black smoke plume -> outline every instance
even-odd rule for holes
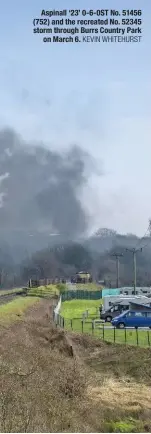
[[[27,143],[11,129],[5,129],[0,131],[0,231],[30,231],[58,232],[70,238],[74,238],[84,233],[87,228],[88,220],[82,200],[82,189],[86,185],[88,173],[88,167],[90,167],[90,156],[77,146],[70,147],[70,150],[62,152],[49,150],[42,144]]]

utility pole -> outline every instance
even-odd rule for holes
[[[112,256],[116,258],[116,266],[117,280],[117,288],[119,288],[119,258],[123,256],[123,254],[118,253],[114,253],[110,256]]]
[[[139,250],[140,251],[142,252],[142,248],[138,249],[132,248],[134,249],[126,249],[126,251],[128,251],[133,254],[133,264],[134,280],[134,295],[136,295],[136,254]]]

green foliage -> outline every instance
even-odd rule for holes
[[[87,271],[93,274],[96,279],[104,281],[106,286],[116,287],[116,259],[110,255],[117,249],[119,253],[125,253],[120,259],[120,286],[133,286],[133,278],[132,255],[128,252],[126,252],[126,248],[131,248],[135,245],[136,240],[134,235],[123,235],[115,234],[105,229],[100,231],[100,236],[90,238],[82,244],[70,242],[69,244],[65,243],[52,248],[48,248],[41,250],[33,254],[28,258],[24,260],[20,266],[11,263],[9,256],[1,252],[0,259],[0,282],[1,288],[5,288],[20,287],[22,284],[26,286],[29,279],[42,279],[46,277],[54,278],[69,278],[69,276],[74,276],[76,272],[83,271]],[[150,265],[151,259],[151,248],[150,239],[146,238],[146,248],[141,252],[137,252],[137,286],[151,286],[151,269]],[[114,247],[112,241],[112,234],[114,239]]]
[[[53,285],[52,284],[44,286],[43,286],[32,288],[28,290],[28,295],[37,296],[53,296],[54,294],[59,295],[59,291],[57,285]]]
[[[115,433],[132,433],[141,432],[141,429],[143,433],[143,428],[142,423],[138,421],[131,418],[130,420],[114,422],[109,422],[105,424],[105,428],[106,432]]]
[[[58,283],[56,286],[56,287],[59,291],[61,295],[62,294],[67,290],[66,285],[62,283]]]
[[[63,255],[62,261],[63,259],[63,263],[71,265],[74,265],[77,271],[79,271],[83,269],[86,271],[87,269],[88,271],[90,266],[91,267],[92,260],[91,256],[89,252],[86,248],[79,244],[68,245],[64,250]]]
[[[18,297],[18,298],[8,303],[4,304],[0,306],[0,323],[9,323],[21,319],[22,316],[25,310],[29,307],[36,303],[40,299],[37,297]]]
[[[91,283],[82,284],[84,283],[77,283],[73,285],[77,288],[76,289],[80,290],[84,290],[85,292],[85,290],[92,291],[98,291],[102,289],[102,286],[93,282]]]

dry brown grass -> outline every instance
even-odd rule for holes
[[[147,432],[151,427],[151,377],[150,350],[129,347],[109,345],[91,338],[90,336],[68,333],[55,328],[49,317],[52,313],[52,302],[44,300],[29,309],[23,321],[12,325],[6,330],[0,328],[0,432],[101,432],[116,431],[118,422],[125,421],[125,427],[129,426],[127,422],[135,426],[135,432]]]
[[[132,383],[127,383],[127,379],[120,381],[115,380],[112,378],[106,378],[103,382],[103,384],[99,386],[94,387],[89,385],[87,391],[89,397],[97,403],[95,404],[101,403],[109,408],[117,411],[119,407],[123,410],[129,411],[131,408],[131,411],[140,411],[143,409],[151,410],[151,390],[147,386],[140,384]]]

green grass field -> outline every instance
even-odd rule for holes
[[[67,301],[63,302],[61,307],[61,311],[60,313],[63,317],[67,319],[78,318],[82,318],[82,314],[88,309],[89,315],[94,317],[98,316],[97,313],[99,307],[102,301],[103,300],[81,300],[73,299],[75,300]]]
[[[0,306],[0,324],[8,324],[14,321],[21,319],[26,309],[30,307],[34,304],[38,302],[40,299],[37,297],[18,297],[18,298],[12,301],[7,303]]]
[[[87,333],[102,339],[106,341],[111,342],[133,345],[137,345],[145,347],[151,345],[151,330],[138,330],[138,335],[136,330],[128,330],[110,329],[111,325],[106,323],[103,329],[103,324],[99,324],[99,326],[94,329],[93,327],[92,320],[99,317],[97,310],[103,300],[73,300],[71,301],[67,301],[62,303],[60,314],[65,320],[65,328],[73,331]],[[85,321],[82,321],[82,314],[88,309],[89,316]]]

